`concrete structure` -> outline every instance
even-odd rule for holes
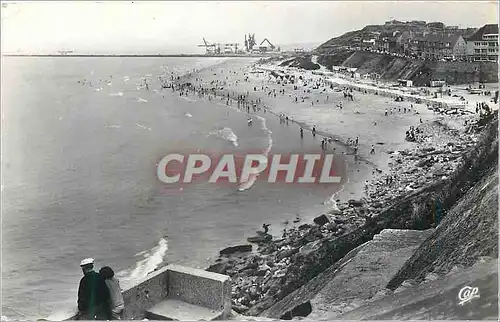
[[[473,34],[467,38],[467,56],[470,61],[497,61],[498,59],[499,48],[498,37],[498,25],[492,24],[487,24],[478,30]]]
[[[134,285],[128,287],[122,292],[125,304],[124,319],[129,320],[136,320],[145,318],[159,320],[189,320],[193,321],[202,320],[229,319],[231,312],[231,282],[229,276],[176,265],[169,265],[154,272]],[[47,319],[53,321],[72,320],[76,319],[76,304],[74,308],[61,314],[55,314]]]
[[[429,280],[413,287],[409,282],[406,287],[400,287],[398,292],[384,292],[378,298],[374,297],[372,301],[366,302],[359,307],[342,315],[334,317],[335,319],[356,321],[363,320],[483,320],[498,321],[498,259],[490,260],[479,260],[473,267],[465,269],[453,271],[444,276],[440,276],[434,281],[435,275],[429,274]],[[480,296],[461,305],[458,296],[461,289],[466,285],[477,288]],[[325,316],[325,320],[332,320]]]
[[[261,314],[263,316],[271,318],[291,319],[295,316],[306,316],[308,320],[327,321],[336,320],[338,316],[355,307],[356,302],[360,304],[375,296],[402,267],[424,240],[429,237],[433,230],[418,231],[414,230],[407,230],[385,229],[369,241],[352,250],[340,260],[310,281]]]

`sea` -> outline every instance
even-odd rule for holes
[[[81,277],[80,262],[85,257],[95,258],[97,268],[107,265],[114,269],[123,286],[132,284],[166,263],[172,263],[206,269],[223,248],[243,243],[266,223],[271,224],[270,233],[279,238],[283,228],[308,222],[327,208],[334,191],[332,187],[307,187],[290,184],[271,184],[259,180],[244,189],[232,184],[221,185],[204,183],[188,185],[181,189],[172,189],[157,179],[157,162],[171,151],[262,151],[266,153],[307,152],[320,150],[319,139],[313,139],[309,132],[300,140],[298,125],[283,125],[272,113],[253,115],[253,125],[248,127],[246,114],[232,106],[192,95],[185,97],[161,87],[158,77],[169,77],[228,64],[228,58],[70,57],[2,57],[2,319],[33,319],[44,318],[60,310],[76,306],[78,284]],[[145,78],[150,88],[144,87]]]

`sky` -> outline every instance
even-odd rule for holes
[[[347,31],[359,29],[369,24],[382,24],[389,19],[439,21],[449,25],[457,25],[461,27],[479,27],[488,23],[498,23],[498,4],[494,1],[445,1],[441,2],[403,1],[382,2],[368,1],[181,1],[85,1],[21,2],[2,1],[1,17],[2,52],[45,53],[66,49],[81,53],[156,53],[203,52],[204,48],[196,46],[202,43],[203,37],[210,42],[237,42],[243,45],[245,34],[254,33],[258,44],[266,37],[275,45],[304,44],[320,44]]]

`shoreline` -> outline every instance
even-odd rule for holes
[[[463,130],[462,121],[467,120],[476,121],[476,115],[456,115],[455,119],[443,113],[427,112],[420,105],[415,115],[424,115],[429,119],[412,124],[420,130],[419,141],[406,144],[392,152],[385,149],[377,153],[384,154],[377,162],[361,155],[361,159],[372,171],[372,175],[364,174],[349,176],[350,181],[346,182],[340,191],[331,196],[336,200],[336,205],[326,214],[318,214],[318,218],[322,216],[326,218],[325,224],[321,225],[302,221],[300,226],[291,228],[284,236],[267,243],[261,243],[249,253],[237,253],[220,256],[207,270],[229,275],[235,282],[233,286],[233,307],[238,314],[258,315],[298,287],[283,286],[283,280],[292,279],[291,284],[295,286],[294,277],[287,277],[297,260],[302,260],[318,251],[323,240],[342,238],[376,219],[381,211],[401,198],[440,177],[445,178],[456,170],[461,156],[455,154],[464,152],[474,141],[473,135],[466,138],[450,134]],[[238,86],[230,96],[230,88],[224,88],[216,98],[223,98],[234,99],[234,93],[245,96],[258,99],[258,105],[263,107],[276,118],[283,114],[290,116],[289,121],[311,132],[312,125],[288,110],[281,109],[265,100],[265,94],[259,97],[254,88],[259,85],[256,79],[244,83],[251,87]],[[415,170],[426,164],[421,161],[433,163],[448,162],[449,166],[434,173],[423,178]],[[334,142],[349,150],[349,145],[344,142],[345,136],[325,128],[317,130],[318,136],[339,138]],[[359,186],[363,184],[363,179],[370,179],[365,181],[365,192],[363,198],[347,199],[349,192],[344,190],[359,190]],[[386,198],[389,175],[393,186],[393,175],[397,189]],[[380,162],[393,159],[388,168],[379,170]],[[430,155],[438,155],[439,161],[427,159],[416,162],[418,158],[426,158]],[[448,150],[441,148],[443,141],[443,131],[447,133],[445,147],[453,147]],[[376,99],[381,96],[365,93],[360,96]],[[254,65],[246,67],[247,75],[252,68],[259,68]],[[301,274],[300,269],[291,274]],[[198,74],[189,76],[203,77]],[[254,91],[249,92],[253,85]]]
[[[244,107],[239,107],[234,105],[240,95],[246,95],[246,99],[247,103],[251,97],[252,92],[241,89],[237,89],[231,92],[229,88],[225,88],[220,90],[217,89],[213,92],[207,95],[213,94],[217,102],[222,105],[227,98],[230,102],[226,106],[232,109],[243,113],[248,116],[266,119],[266,115],[270,114],[279,119],[281,115],[263,100],[257,101],[264,97],[252,97],[250,104],[255,104],[257,110],[250,108],[247,113]],[[222,74],[213,73],[214,69],[224,71],[231,67],[235,63],[231,60],[225,60],[220,64],[192,72],[181,76],[180,79],[173,82],[178,86],[188,83],[190,84],[204,72],[214,75],[218,75],[222,78]],[[329,145],[333,145],[345,151],[339,152],[346,156],[354,156],[353,147],[345,142],[341,136],[333,132],[322,129],[317,129],[316,134],[319,143],[319,139],[324,138],[333,138],[333,141]],[[378,171],[377,165],[368,158],[362,155],[357,155],[354,162],[345,160],[345,166],[347,170],[351,166],[358,165],[352,168],[358,172],[363,171],[363,173],[369,172]],[[360,176],[354,174],[348,177],[348,181],[343,185],[339,191],[332,193],[328,201],[330,201],[344,191],[349,190],[352,195],[352,190],[361,190],[354,187],[351,189],[346,189],[347,185],[352,182],[363,182],[368,178],[365,173]],[[312,126],[306,122],[298,120],[291,116],[288,121],[293,125],[298,126],[298,130],[301,126],[304,130],[312,133]],[[199,95],[198,90],[190,85],[186,88],[182,89],[178,89],[175,91],[185,91],[194,95]],[[252,68],[258,61],[250,65],[246,61],[243,69]],[[256,85],[256,82],[248,81],[251,86]],[[356,193],[355,198],[362,197]],[[204,95],[202,99],[208,99]],[[330,146],[326,149],[332,149]]]

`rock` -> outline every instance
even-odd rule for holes
[[[307,256],[319,249],[322,243],[321,240],[317,240],[309,243],[301,247],[298,252],[297,255],[298,256],[306,257]]]
[[[326,225],[326,229],[329,231],[336,231],[337,229],[337,224],[335,222],[331,222]]]
[[[234,254],[234,253],[251,252],[252,250],[252,245],[248,244],[244,244],[246,245],[240,245],[228,247],[220,251],[220,256]]]
[[[277,261],[281,261],[282,259],[290,257],[299,251],[299,249],[297,248],[291,248],[293,249],[286,250],[279,252],[278,253],[276,257],[277,259]]]
[[[351,199],[348,201],[348,204],[351,206],[357,207],[361,207],[366,203],[362,200],[359,200]]]
[[[328,212],[328,214],[333,215],[341,215],[342,213],[342,212],[337,206],[336,208],[330,209]]]
[[[297,228],[300,230],[303,230],[308,229],[312,227],[310,224],[303,224]]]
[[[341,224],[347,221],[347,219],[343,217],[336,217],[335,216],[334,221],[337,224]]]
[[[255,243],[263,243],[270,242],[272,239],[272,235],[268,234],[261,234],[261,235],[249,237],[247,239],[248,242]]]
[[[330,223],[330,218],[325,214],[323,214],[319,216],[315,218],[314,218],[313,222],[318,225],[321,226],[325,225],[326,224]]]
[[[218,263],[212,265],[206,269],[207,271],[216,273],[223,274],[225,275],[227,270],[228,270],[234,267],[233,266],[231,262],[227,260],[225,260]]]
[[[415,165],[418,167],[424,167],[431,166],[434,162],[433,158],[427,158],[429,159],[424,159],[420,161]]]
[[[242,304],[234,304],[233,302],[232,307],[232,309],[236,312],[240,314],[242,314],[249,310],[249,307],[246,306]]]

